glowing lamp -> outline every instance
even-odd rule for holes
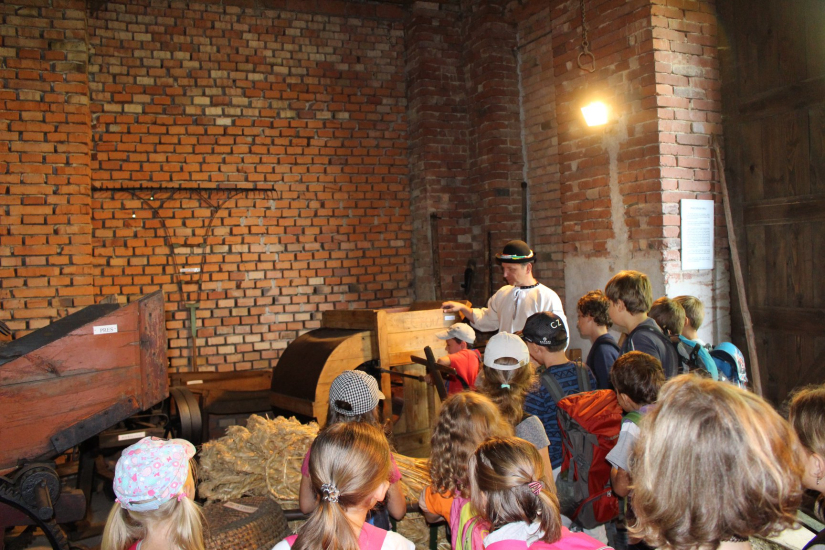
[[[606,124],[608,121],[608,108],[604,103],[597,101],[591,103],[588,105],[581,108],[583,115],[588,126],[598,126]]]

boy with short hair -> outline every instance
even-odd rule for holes
[[[562,318],[551,312],[542,312],[531,315],[526,321],[522,333],[522,338],[526,344],[531,357],[537,365],[536,372],[539,377],[539,384],[526,395],[523,408],[525,412],[536,416],[542,421],[550,443],[549,452],[554,474],[561,467],[562,457],[562,438],[556,415],[557,401],[565,396],[589,390],[595,386],[596,380],[588,369],[568,360],[565,353],[568,342],[567,328]]]
[[[611,483],[615,494],[619,497],[627,496],[630,484],[629,463],[630,453],[639,435],[638,423],[648,406],[656,401],[659,391],[665,380],[664,372],[658,359],[648,354],[637,351],[631,351],[618,358],[610,372],[610,378],[615,390],[618,402],[625,413],[617,443],[606,457],[613,467],[611,471]]]
[[[477,350],[468,348],[475,342],[475,333],[472,327],[465,323],[456,323],[447,330],[436,334],[437,339],[445,340],[445,348],[448,354],[436,360],[439,365],[450,369],[446,376],[448,383],[448,395],[459,393],[467,389],[474,390],[476,380],[480,367],[481,356]]]
[[[704,319],[704,305],[699,299],[693,296],[684,295],[675,297],[673,300],[681,305],[685,312],[685,321],[683,329],[681,332],[682,336],[705,347],[709,346],[698,337],[698,330],[702,324]]]
[[[678,342],[678,338],[685,324],[685,311],[681,305],[675,301],[664,296],[654,301],[648,315],[653,319],[671,341]]]
[[[614,338],[608,331],[612,324],[608,311],[610,302],[601,290],[595,290],[589,292],[580,298],[577,304],[578,319],[577,326],[581,336],[590,340],[591,346],[585,363],[591,370],[595,376],[597,389],[611,389],[609,375],[609,370],[620,354],[620,349]]]
[[[649,318],[647,314],[653,301],[651,284],[645,274],[637,271],[626,270],[618,273],[609,281],[605,288],[605,294],[610,301],[609,315],[613,323],[621,327],[628,334],[621,348],[622,353],[633,351],[641,351],[649,354],[659,360],[663,367],[667,379],[678,374],[679,359],[675,348],[653,319]]]

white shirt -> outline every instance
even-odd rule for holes
[[[485,537],[483,543],[485,547],[495,542],[503,540],[514,540],[525,541],[528,547],[539,540],[545,534],[540,529],[540,523],[527,524],[526,522],[522,521],[505,525],[499,529],[492,532]]]
[[[522,330],[528,317],[539,312],[552,312],[562,318],[567,328],[568,325],[560,298],[554,291],[539,282],[536,286],[524,288],[507,285],[498,290],[488,301],[487,308],[472,308],[474,320],[472,326],[482,332],[498,331],[512,333]]]
[[[415,550],[415,544],[396,532],[388,531],[380,550]],[[274,546],[272,550],[290,550],[291,546],[286,540],[282,540]]]

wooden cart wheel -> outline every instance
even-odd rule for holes
[[[185,388],[181,387],[174,387],[169,389],[170,415],[170,427],[169,429],[174,437],[185,439],[194,445],[198,445],[202,442],[203,426],[200,405],[197,398],[192,392]]]

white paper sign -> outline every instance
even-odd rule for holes
[[[239,504],[232,502],[227,502],[223,505],[228,508],[243,512],[248,514],[256,512],[259,509],[256,507]]]
[[[681,199],[681,248],[682,270],[713,270],[714,256],[714,200]]]
[[[118,441],[123,441],[137,439],[141,439],[147,436],[145,431],[143,432],[137,432],[119,435],[118,437]]]
[[[93,326],[93,334],[96,335],[105,334],[118,333],[118,325],[104,325],[102,326]]]

